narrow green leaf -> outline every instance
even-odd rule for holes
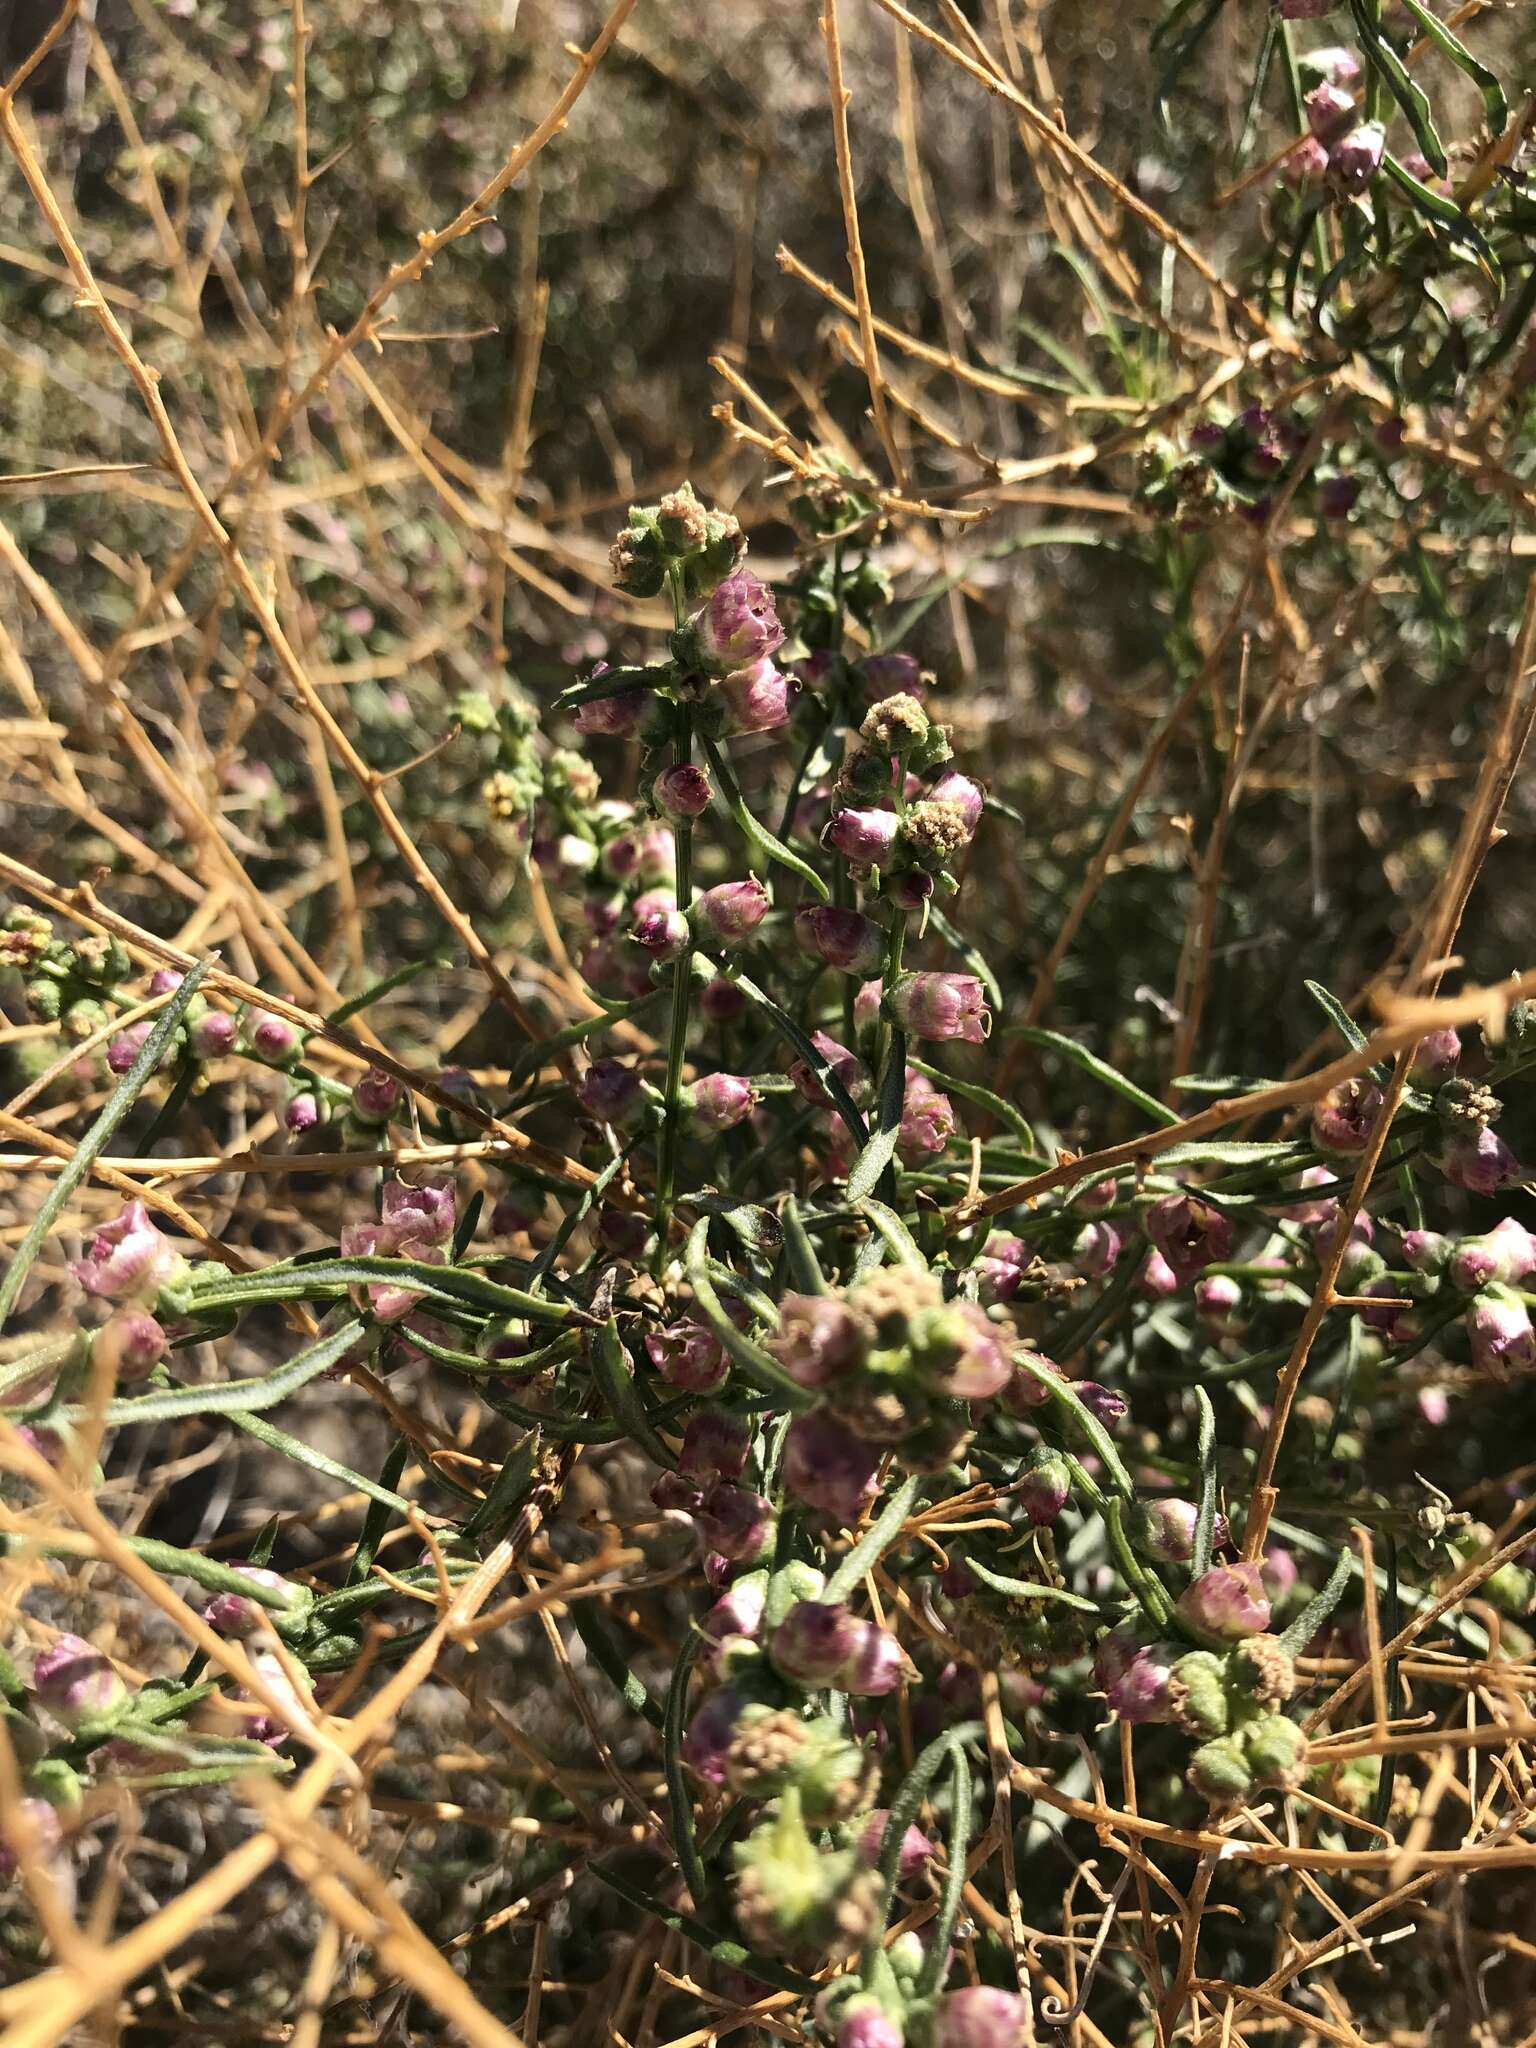
[[[898,1030],[892,1030],[881,1088],[878,1126],[852,1166],[846,1183],[848,1200],[856,1204],[873,1193],[894,1157],[899,1138],[905,1098],[905,1035]]]
[[[985,1585],[1008,1598],[1058,1603],[1083,1612],[1099,1614],[1097,1603],[1064,1588],[1042,1583],[1021,1580],[995,1572],[968,1551],[965,1558],[966,1567]]]
[[[1447,169],[1447,158],[1434,125],[1428,99],[1406,70],[1400,57],[1372,19],[1364,0],[1349,0],[1362,50],[1368,63],[1386,84],[1408,119],[1423,155],[1438,174],[1444,176]]]
[[[1213,1546],[1218,1481],[1214,1408],[1203,1386],[1194,1389],[1199,1418],[1197,1445],[1197,1458],[1200,1475],[1200,1492],[1191,1563],[1191,1573],[1197,1578],[1209,1570]]]
[[[717,746],[707,735],[700,734],[701,743],[718,780],[720,792],[735,823],[759,857],[784,867],[805,882],[823,902],[830,901],[830,892],[826,883],[813,867],[779,839],[752,814],[743,797],[730,768]]]
[[[627,1435],[665,1470],[674,1470],[677,1460],[656,1431],[639,1392],[628,1355],[621,1340],[615,1318],[611,1316],[603,1327],[589,1335],[587,1350],[592,1379],[606,1406]]]
[[[1325,1585],[1279,1636],[1280,1647],[1292,1656],[1298,1655],[1334,1611],[1357,1565],[1357,1561],[1347,1549],[1342,1549]]]
[[[195,1416],[259,1412],[284,1400],[336,1364],[361,1336],[365,1325],[353,1318],[325,1335],[271,1374],[201,1386],[187,1386],[109,1401],[101,1412],[81,1405],[63,1409],[63,1418],[72,1425],[88,1422],[98,1411],[109,1426],[176,1420]]]
[[[155,1071],[210,963],[198,962],[181,981],[156,1018],[153,1028],[127,1072],[123,1075],[90,1128],[55,1179],[0,1282],[0,1328],[14,1307],[25,1278],[54,1223]]]
[[[1056,1052],[1145,1112],[1153,1122],[1165,1126],[1180,1121],[1176,1114],[1087,1048],[1062,1034],[1041,1027],[1013,1026],[1005,1031],[1004,1036],[1021,1038],[1027,1043]]]
[[[1483,98],[1491,133],[1496,135],[1502,132],[1508,121],[1508,105],[1501,83],[1493,71],[1474,57],[1453,31],[1418,0],[1400,0],[1402,4],[1429,40],[1476,84]]]

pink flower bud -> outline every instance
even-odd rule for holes
[[[880,1448],[860,1438],[821,1409],[795,1417],[786,1435],[782,1471],[785,1488],[797,1498],[850,1527],[875,1494]]]
[[[166,1334],[160,1323],[146,1309],[122,1308],[94,1333],[91,1343],[91,1362],[116,1382],[130,1383],[144,1378],[165,1355],[167,1348]]]
[[[1308,125],[1312,135],[1322,144],[1332,144],[1349,129],[1354,120],[1355,102],[1353,94],[1326,80],[1306,94],[1304,103]]]
[[[849,1092],[855,1102],[861,1101],[868,1092],[868,1076],[863,1064],[856,1055],[820,1030],[811,1033],[812,1043],[824,1063]],[[790,1064],[789,1074],[798,1093],[813,1106],[824,1108],[831,1107],[831,1097],[807,1061],[797,1060]]]
[[[1223,1214],[1197,1197],[1184,1193],[1165,1195],[1154,1202],[1144,1218],[1147,1233],[1181,1286],[1191,1283],[1207,1265],[1227,1260],[1232,1246],[1232,1226]]]
[[[823,844],[860,868],[889,866],[895,855],[900,829],[896,812],[884,809],[847,809],[836,811],[822,833]]]
[[[1012,1416],[1026,1417],[1053,1399],[1048,1381],[1066,1384],[1066,1375],[1056,1362],[1037,1350],[1019,1346],[1013,1353],[1013,1370],[1010,1378],[1001,1391],[1001,1404]],[[1026,1367],[1020,1360],[1029,1361]]]
[[[687,945],[689,934],[688,920],[676,906],[669,892],[657,889],[636,898],[630,928],[630,938],[655,961],[664,962],[676,959]]]
[[[639,732],[654,702],[650,692],[636,688],[588,699],[574,709],[574,725],[582,735],[628,738]]]
[[[1346,1156],[1364,1152],[1372,1137],[1384,1103],[1382,1093],[1374,1084],[1359,1077],[1332,1088],[1313,1105],[1311,1123],[1313,1140],[1323,1151]]]
[[[1479,1369],[1501,1378],[1513,1372],[1524,1372],[1536,1367],[1536,1337],[1524,1302],[1508,1288],[1495,1284],[1477,1297],[1467,1313],[1467,1327],[1473,1363]]]
[[[668,1383],[688,1393],[707,1394],[717,1391],[729,1376],[729,1362],[719,1340],[705,1324],[691,1318],[682,1318],[647,1334],[644,1347],[653,1366]]]
[[[1194,1291],[1197,1312],[1212,1334],[1219,1336],[1239,1333],[1241,1325],[1237,1312],[1241,1309],[1243,1298],[1241,1284],[1229,1275],[1215,1275],[1197,1281]]]
[[[188,1026],[188,1044],[195,1057],[211,1059],[228,1055],[233,1049],[238,1039],[238,1027],[234,1018],[223,1011],[209,1010]]]
[[[895,1636],[868,1620],[856,1623],[856,1639],[850,1655],[842,1668],[837,1681],[841,1689],[856,1697],[882,1697],[916,1678],[916,1669]]]
[[[810,1689],[841,1683],[841,1675],[858,1646],[861,1624],[844,1605],[811,1600],[795,1603],[775,1630],[769,1645],[769,1657],[782,1676]]]
[[[52,1862],[63,1843],[64,1832],[59,1812],[46,1797],[25,1796],[18,1802],[19,1810],[30,1833],[29,1845],[44,1862]],[[7,1821],[0,1839],[0,1879],[8,1879],[14,1875],[19,1864],[14,1832]]]
[[[720,1073],[704,1076],[684,1092],[690,1127],[699,1134],[712,1135],[734,1127],[744,1121],[756,1106],[759,1098],[748,1078]]]
[[[903,1833],[897,1874],[899,1882],[904,1883],[919,1874],[935,1853],[934,1843],[917,1826],[909,1826]],[[867,1815],[862,1823],[856,1846],[861,1860],[874,1868],[879,1865],[885,1832],[890,1818],[889,1810],[876,1808]]]
[[[945,1994],[938,2000],[933,2019],[931,2048],[1023,2048],[1030,2037],[1029,2012],[1025,2000],[1017,1993],[985,1985],[976,1985]]]
[[[363,1123],[383,1126],[395,1114],[401,1099],[401,1084],[394,1076],[379,1068],[371,1068],[353,1084],[351,1104],[353,1114]]]
[[[1281,168],[1280,176],[1286,186],[1294,190],[1300,190],[1318,183],[1326,174],[1329,160],[1327,148],[1313,136],[1309,134],[1288,153]]]
[[[30,1689],[41,1706],[70,1730],[113,1714],[127,1702],[127,1688],[108,1659],[80,1637],[66,1633],[35,1659]]]
[[[920,664],[911,654],[900,651],[868,655],[858,664],[867,701],[874,703],[890,695],[903,694],[920,699],[924,694]]]
[[[261,1603],[231,1591],[224,1591],[215,1595],[203,1609],[203,1619],[218,1634],[229,1637],[245,1637],[261,1626],[270,1626],[270,1611]],[[281,1575],[263,1567],[231,1561],[230,1568],[253,1583],[284,1595],[283,1606],[288,1604],[287,1595],[297,1592]]]
[[[883,928],[854,909],[830,905],[806,905],[795,911],[794,926],[796,941],[805,953],[844,973],[866,976],[880,967],[885,954],[886,936]]]
[[[315,1094],[305,1091],[291,1097],[284,1108],[283,1119],[285,1129],[293,1135],[301,1135],[316,1127],[320,1120],[320,1106]]]
[[[1099,1220],[1084,1225],[1074,1242],[1071,1261],[1078,1273],[1088,1278],[1101,1277],[1111,1271],[1117,1262],[1124,1245],[1124,1240],[1118,1228],[1111,1222]]]
[[[722,716],[722,730],[727,734],[740,735],[774,730],[786,723],[790,715],[795,689],[794,679],[776,667],[770,657],[765,657],[724,677],[720,683],[718,700]]]
[[[155,1018],[144,1018],[114,1036],[107,1044],[105,1055],[107,1069],[116,1076],[129,1072],[155,1027]]]
[[[700,1532],[708,1546],[737,1561],[751,1565],[759,1563],[769,1554],[774,1540],[775,1520],[773,1506],[765,1497],[750,1490],[722,1483],[710,1490],[696,1515]]]
[[[1360,61],[1352,50],[1341,46],[1326,46],[1313,49],[1298,57],[1299,66],[1304,76],[1325,80],[1336,86],[1347,86],[1360,79],[1362,68]]]
[[[1381,122],[1363,122],[1333,142],[1329,153],[1328,173],[1330,181],[1339,191],[1351,195],[1363,192],[1375,178],[1381,166],[1385,150],[1386,129]]]
[[[1272,1543],[1266,1546],[1260,1566],[1263,1589],[1272,1603],[1278,1605],[1286,1599],[1294,1589],[1299,1579],[1299,1571],[1293,1554],[1283,1546]]]
[[[1181,1652],[1169,1643],[1144,1643],[1127,1623],[1102,1636],[1095,1650],[1093,1664],[1095,1685],[1105,1696],[1112,1712],[1125,1722],[1136,1726],[1168,1719],[1168,1684],[1172,1666]]]
[[[904,1101],[897,1142],[897,1154],[905,1164],[912,1165],[943,1151],[954,1131],[955,1118],[951,1099],[914,1068],[907,1068]]]
[[[670,883],[678,865],[678,844],[670,826],[650,824],[639,827],[631,837],[631,853],[633,857],[631,880],[653,887],[657,883]]]
[[[113,1220],[103,1225],[93,1237],[85,1257],[71,1267],[75,1277],[87,1293],[102,1299],[153,1301],[182,1262],[152,1222],[144,1202],[136,1200],[126,1205]]]
[[[718,1687],[705,1695],[691,1721],[681,1743],[681,1756],[688,1768],[705,1783],[721,1785],[725,1782],[727,1758],[745,1702],[741,1694],[729,1687]]]
[[[1136,1284],[1139,1292],[1149,1299],[1165,1299],[1179,1291],[1180,1283],[1177,1275],[1159,1250],[1154,1247],[1149,1250],[1137,1275]]]
[[[291,1022],[267,1011],[248,1007],[240,1014],[239,1034],[248,1051],[258,1060],[269,1065],[284,1066],[297,1056],[302,1046],[301,1033]]]
[[[702,944],[730,947],[743,943],[753,935],[766,917],[771,906],[767,890],[759,880],[753,877],[744,880],[719,884],[703,892],[694,904],[693,914]]]
[[[644,1216],[606,1206],[599,1215],[597,1230],[598,1240],[603,1248],[616,1257],[633,1260],[642,1256],[649,1240],[649,1226]]]
[[[1442,1428],[1449,1418],[1450,1404],[1446,1391],[1441,1387],[1427,1386],[1420,1389],[1416,1398],[1416,1404],[1421,1419],[1431,1428]]]
[[[678,1459],[679,1471],[733,1480],[739,1477],[746,1464],[750,1445],[750,1433],[745,1423],[720,1411],[706,1409],[695,1412],[686,1425]]]
[[[785,634],[778,619],[772,592],[752,572],[740,568],[719,584],[691,623],[692,648],[699,665],[723,676],[773,653],[782,643]]]
[[[993,1231],[988,1237],[982,1252],[974,1262],[973,1269],[978,1277],[980,1301],[985,1305],[1007,1302],[1015,1298],[1032,1255],[1026,1243],[1020,1238]]]
[[[1104,1428],[1112,1430],[1124,1421],[1129,1412],[1129,1405],[1124,1396],[1117,1391],[1090,1380],[1079,1380],[1071,1383],[1072,1390],[1088,1411]]]
[[[1439,1162],[1446,1177],[1452,1184],[1473,1193],[1493,1194],[1525,1177],[1525,1169],[1491,1127],[1485,1125],[1474,1132],[1458,1133],[1444,1143]]]
[[[955,769],[946,769],[925,792],[930,799],[953,805],[961,815],[968,835],[974,835],[984,812],[984,792],[980,784]]]
[[[1270,1603],[1264,1592],[1260,1565],[1246,1560],[1213,1568],[1188,1585],[1177,1601],[1178,1615],[1198,1634],[1231,1642],[1265,1631],[1270,1621]]]
[[[1411,1077],[1422,1086],[1432,1088],[1440,1085],[1454,1075],[1460,1059],[1462,1048],[1458,1032],[1449,1026],[1427,1033],[1415,1048],[1411,1069]]]
[[[452,1237],[456,1219],[456,1198],[452,1184],[445,1181],[434,1181],[415,1188],[397,1176],[384,1182],[381,1200],[382,1231],[399,1254],[411,1247],[410,1255],[419,1255],[419,1247],[448,1245]]]
[[[644,1082],[635,1071],[612,1059],[599,1059],[589,1068],[577,1086],[577,1098],[583,1108],[598,1121],[621,1126],[636,1115],[644,1101]]]
[[[841,1299],[832,1295],[817,1296],[788,1293],[781,1298],[779,1329],[765,1346],[797,1383],[808,1388],[819,1387],[855,1369],[863,1361],[865,1342],[859,1322]]]
[[[766,1598],[768,1574],[764,1571],[747,1574],[735,1581],[707,1611],[700,1624],[701,1633],[716,1649],[734,1639],[756,1638],[761,1628]]]
[[[738,1020],[746,1008],[747,999],[741,989],[733,982],[723,977],[717,977],[705,983],[699,993],[698,1003],[701,1014],[712,1023],[727,1024]]]
[[[1451,1253],[1445,1268],[1452,1283],[1460,1291],[1475,1292],[1493,1281],[1509,1284],[1518,1283],[1536,1270],[1536,1238],[1514,1218],[1504,1218],[1488,1234],[1462,1240]],[[1404,1253],[1408,1255],[1407,1235],[1425,1236],[1429,1233],[1408,1233],[1404,1239]]]
[[[992,1020],[981,981],[972,975],[936,972],[924,972],[900,976],[884,1000],[895,1022],[918,1038],[936,1040],[960,1039],[969,1043],[982,1043],[990,1032]]]
[[[652,796],[659,812],[672,822],[699,817],[708,809],[714,795],[708,775],[694,763],[680,763],[659,773],[652,784]]]
[[[1194,1502],[1176,1498],[1165,1498],[1139,1504],[1133,1518],[1132,1537],[1138,1551],[1159,1562],[1187,1562],[1193,1557],[1198,1511]],[[1229,1534],[1226,1518],[1218,1513],[1213,1526],[1213,1543],[1218,1549],[1226,1544]]]
[[[1071,1470],[1062,1454],[1051,1446],[1039,1444],[1032,1453],[1017,1484],[1018,1498],[1031,1524],[1037,1527],[1052,1527],[1058,1519],[1071,1493]]]

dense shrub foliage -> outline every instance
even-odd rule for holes
[[[152,4],[12,24],[1,283],[2,1152],[0,2018],[9,2039],[704,2043],[743,2032],[857,2048],[1524,2038],[1536,1545],[1530,1536],[1536,967],[1521,866],[1536,640],[1527,558],[1536,267],[1518,50],[1493,10],[1313,0],[1139,9],[830,3],[820,23],[746,5],[695,27],[639,7]]]

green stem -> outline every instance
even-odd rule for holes
[[[682,1077],[688,1030],[693,942],[690,933],[673,965],[670,1024],[662,1126],[658,1154],[655,1226],[657,1239],[656,1264],[658,1274],[666,1264],[669,1223],[673,1199],[681,1106]],[[687,917],[692,889],[692,819],[683,818],[676,821],[674,886],[678,910]],[[677,744],[677,766],[688,766],[692,755],[692,711],[684,707]]]

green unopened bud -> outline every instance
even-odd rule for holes
[[[1259,1705],[1278,1705],[1291,1697],[1296,1689],[1296,1675],[1294,1662],[1276,1637],[1265,1634],[1247,1638],[1233,1654],[1231,1668],[1235,1685],[1248,1699]]]
[[[1265,1714],[1245,1727],[1241,1739],[1249,1767],[1258,1783],[1288,1790],[1297,1788],[1305,1778],[1308,1750],[1307,1739],[1299,1726],[1279,1714]]]
[[[1524,1615],[1529,1611],[1536,1596],[1536,1578],[1529,1569],[1510,1561],[1492,1573],[1483,1583],[1483,1596],[1500,1612],[1511,1615]]]
[[[793,1788],[784,1794],[778,1816],[755,1831],[732,1851],[736,1866],[736,1918],[749,1944],[768,1953],[814,1957],[839,1956],[864,1942],[874,1924],[882,1889],[878,1873],[868,1868],[853,1849],[827,1852],[815,1845],[806,1831],[799,1792]]]
[[[764,1626],[770,1632],[782,1622],[792,1607],[802,1602],[819,1600],[825,1585],[825,1575],[804,1560],[793,1560],[773,1573],[769,1580],[764,1609]]]
[[[1234,1803],[1247,1795],[1255,1782],[1243,1744],[1235,1736],[1227,1735],[1207,1742],[1195,1751],[1188,1768],[1188,1782],[1197,1792],[1216,1803]]]
[[[1188,1734],[1208,1738],[1224,1735],[1230,1726],[1230,1712],[1225,1683],[1227,1672],[1225,1660],[1211,1651],[1194,1651],[1179,1659],[1173,1666],[1169,1677],[1167,1699],[1171,1719]]]

